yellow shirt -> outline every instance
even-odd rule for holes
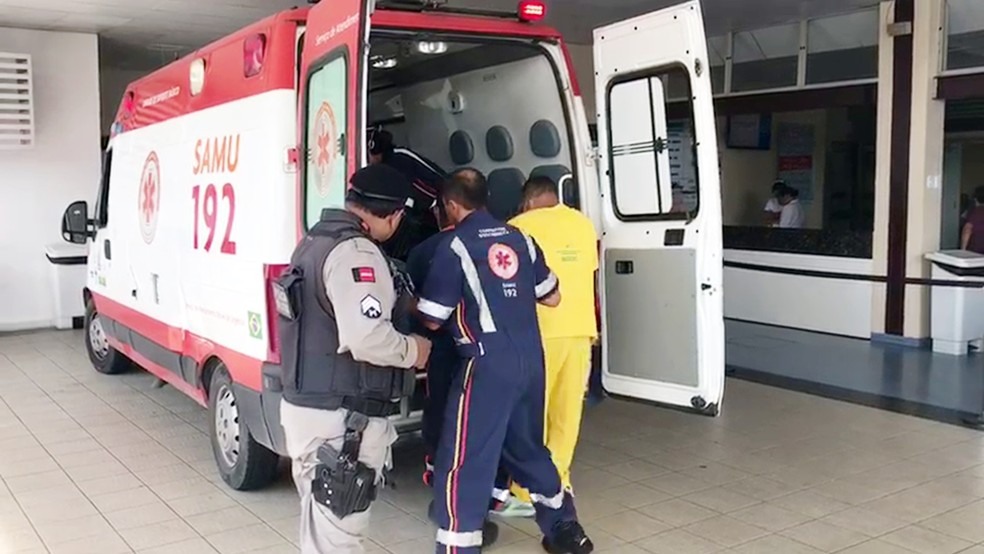
[[[538,306],[538,317],[543,338],[593,337],[597,335],[595,312],[595,272],[598,268],[597,234],[591,221],[578,211],[561,204],[554,207],[535,209],[517,216],[509,223],[535,239],[543,252],[548,266],[559,278],[561,297],[561,303],[555,308]]]

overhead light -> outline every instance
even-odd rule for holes
[[[427,55],[435,55],[447,52],[448,46],[446,42],[440,41],[419,41],[417,44],[417,49],[419,53]]]
[[[371,62],[373,68],[378,69],[389,69],[393,68],[397,65],[398,61],[395,57],[387,57],[380,56],[372,58]]]
[[[191,63],[189,71],[189,86],[191,95],[195,96],[199,94],[204,86],[206,69],[206,64],[204,59],[198,58]]]

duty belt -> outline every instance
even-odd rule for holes
[[[360,413],[370,417],[387,417],[399,412],[399,403],[386,400],[369,399],[346,396],[337,399],[337,406],[328,409],[333,409],[342,408],[354,412]]]

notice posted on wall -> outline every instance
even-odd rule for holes
[[[779,123],[777,130],[777,148],[778,158],[777,177],[799,192],[799,201],[806,203],[812,201],[814,190],[814,153],[815,145],[814,126],[810,124],[792,123]]]
[[[667,145],[669,153],[671,177],[671,181],[675,188],[679,187],[673,196],[680,196],[684,209],[680,210],[690,212],[696,210],[698,204],[697,185],[697,176],[693,151],[694,138],[691,126],[688,120],[667,121]]]

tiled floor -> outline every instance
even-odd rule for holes
[[[984,408],[984,354],[976,353],[969,356],[953,356],[935,353],[929,350],[874,343],[869,341],[738,321],[726,321],[727,363],[736,369],[739,377],[822,394],[952,422],[978,415]]]
[[[724,552],[793,554],[823,552],[862,554],[984,552],[984,433],[740,381],[729,381],[722,417],[712,419],[643,405],[609,401],[588,414],[575,471],[580,516],[602,552],[679,554]],[[193,554],[201,552],[292,552],[298,506],[288,476],[261,493],[235,493],[217,482],[206,433],[206,412],[170,388],[155,389],[149,376],[139,372],[118,377],[100,376],[89,368],[77,333],[48,333],[0,338],[0,551],[111,554],[130,552]],[[429,492],[418,482],[419,446],[411,440],[396,449],[399,488],[387,492],[376,508],[369,552],[431,553],[434,532],[424,518]],[[531,522],[509,521],[494,552],[540,553]]]

